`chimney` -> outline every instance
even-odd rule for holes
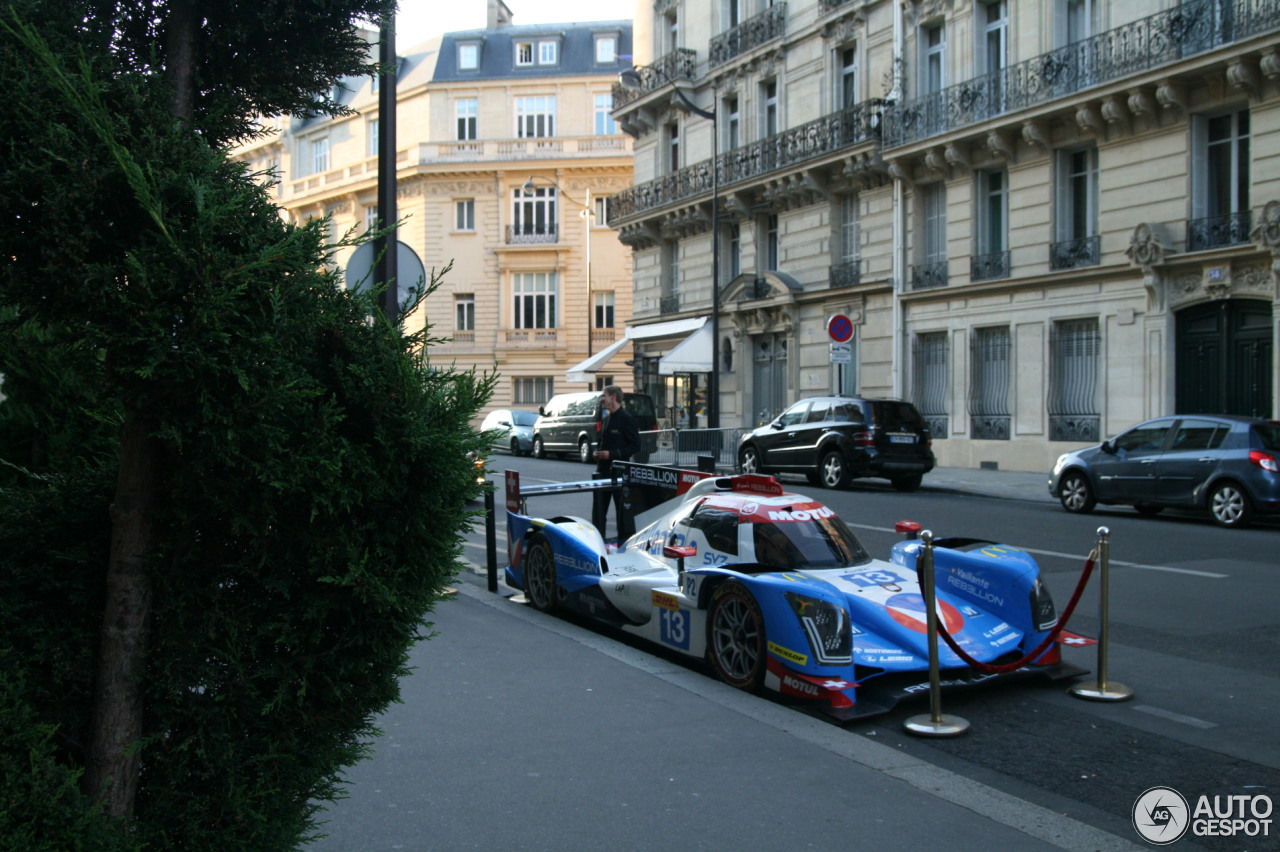
[[[511,11],[502,0],[488,0],[487,15],[487,28],[494,29],[511,25],[513,16]]]

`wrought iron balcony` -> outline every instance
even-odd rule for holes
[[[1049,416],[1050,440],[1057,441],[1090,442],[1096,442],[1100,440],[1100,416],[1096,414],[1070,415],[1066,414]]]
[[[1004,251],[971,257],[970,279],[974,281],[990,280],[1007,278],[1010,273],[1009,251]]]
[[[1092,87],[1207,51],[1280,26],[1280,0],[1188,0],[1166,10],[1031,59],[899,105],[885,113],[884,147],[897,147],[1027,108]]]
[[[680,297],[678,293],[675,294],[665,295],[660,298],[659,307],[659,313],[662,315],[668,315],[678,313],[680,309]]]
[[[1009,440],[1010,434],[1011,417],[1007,415],[979,415],[971,416],[971,435],[975,439]]]
[[[777,171],[798,166],[862,143],[878,140],[881,101],[873,100],[844,109],[754,143],[737,148],[719,155],[719,186],[722,191],[732,185],[758,179]],[[609,222],[616,226],[660,208],[712,193],[712,160],[706,160],[659,178],[626,189],[610,197],[608,201]]]
[[[785,30],[786,3],[779,3],[771,7],[712,39],[709,48],[709,67],[715,68],[757,47],[782,36]]]
[[[946,260],[934,263],[912,265],[911,270],[911,290],[932,289],[947,286],[948,277]]]
[[[841,287],[854,286],[860,283],[861,271],[861,261],[857,259],[830,266],[829,272],[830,287]]]
[[[545,224],[537,227],[514,226],[510,225],[506,226],[506,244],[511,245],[540,244],[553,244],[558,242],[557,229],[554,224]]]
[[[1049,261],[1051,270],[1071,269],[1098,265],[1100,261],[1100,236],[1095,235],[1083,238],[1052,243],[1049,247]]]
[[[639,88],[631,89],[616,83],[612,86],[613,107],[615,111],[674,81],[693,81],[696,76],[696,51],[685,48],[678,48],[646,66],[639,66],[634,69],[640,78]]]
[[[1249,243],[1249,235],[1252,225],[1251,211],[1247,210],[1221,216],[1190,220],[1187,225],[1187,251],[1200,251]]]

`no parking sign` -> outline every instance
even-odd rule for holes
[[[854,325],[849,316],[842,314],[835,314],[829,318],[827,325],[828,334],[833,342],[840,343],[847,343],[852,340],[854,333]]]

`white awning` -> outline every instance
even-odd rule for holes
[[[667,321],[626,328],[624,335],[609,346],[566,371],[566,382],[592,382],[594,373],[603,369],[607,363],[626,345],[636,340],[688,334],[702,329],[707,321],[706,317]],[[702,372],[709,370],[710,352],[708,348],[705,360],[708,365]],[[676,348],[678,349],[689,341],[685,340]]]
[[[660,375],[673,375],[679,373],[710,373],[713,350],[712,329],[707,325],[703,325],[660,359],[658,371]]]

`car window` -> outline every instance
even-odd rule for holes
[[[1122,450],[1128,453],[1145,453],[1159,451],[1162,447],[1171,425],[1168,421],[1158,424],[1140,426],[1120,435],[1115,439],[1114,444],[1117,450]]]
[[[810,403],[806,401],[802,403],[798,403],[785,411],[779,419],[781,426],[785,428],[804,421]]]
[[[738,513],[724,509],[702,506],[688,519],[689,529],[701,531],[708,547],[714,550],[736,556],[738,552],[737,530],[738,526]]]
[[[834,407],[832,416],[832,420],[836,422],[848,422],[861,423],[866,422],[860,407],[852,404],[839,404]]]
[[[908,428],[924,429],[925,425],[922,416],[913,404],[907,402],[893,401],[874,401],[872,405],[874,417],[880,427],[889,430]]]
[[[526,426],[533,426],[537,419],[537,413],[529,411],[513,411],[513,421],[515,425]]]
[[[1175,435],[1171,450],[1178,451],[1213,450],[1220,446],[1228,430],[1225,425],[1205,420],[1183,420],[1180,425]]]
[[[641,418],[646,421],[654,419],[656,415],[654,404],[651,397],[647,395],[626,395],[624,398],[624,404],[625,408],[628,412]]]
[[[807,416],[807,422],[812,423],[820,423],[831,419],[831,402],[824,400],[820,400],[812,403],[811,407]]]
[[[846,567],[866,563],[870,558],[860,542],[843,521],[833,516],[807,521],[753,524],[753,539],[757,562],[782,569]]]
[[[1251,427],[1252,431],[1260,438],[1262,446],[1267,450],[1276,451],[1280,451],[1280,423],[1270,422],[1271,423],[1257,424]]]

